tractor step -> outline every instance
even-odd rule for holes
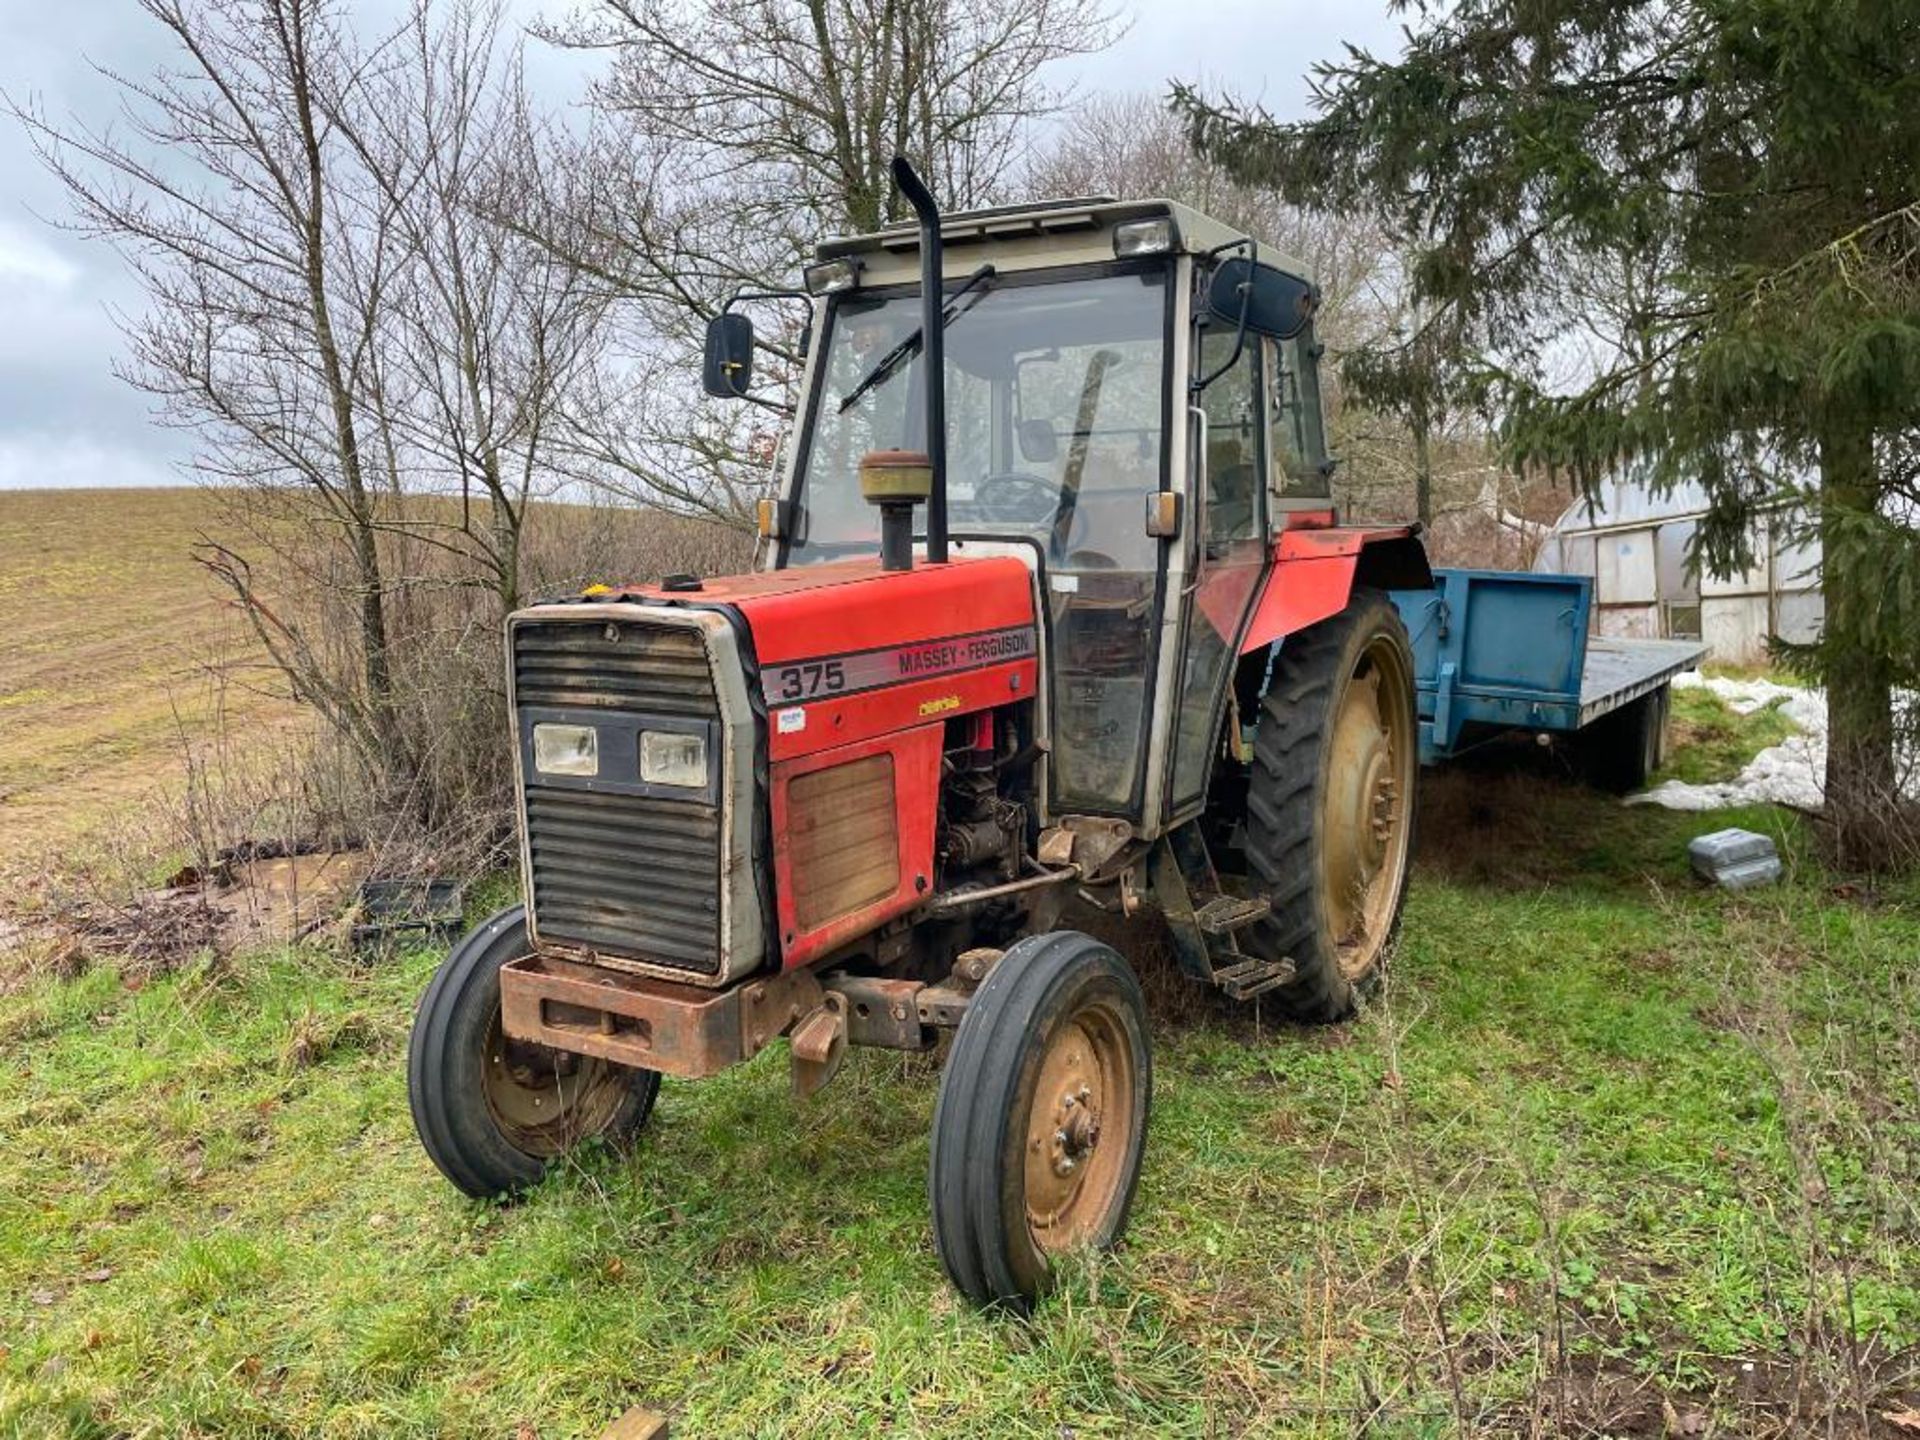
[[[1271,912],[1271,902],[1265,897],[1245,898],[1226,895],[1217,895],[1194,911],[1194,921],[1204,934],[1217,936],[1229,934],[1268,916]]]
[[[1215,971],[1214,979],[1229,996],[1236,1000],[1247,1000],[1290,982],[1297,975],[1296,967],[1290,959],[1272,960],[1251,959]]]

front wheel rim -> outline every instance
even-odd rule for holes
[[[1049,1257],[1104,1241],[1125,1190],[1139,1116],[1136,1098],[1137,1060],[1126,1024],[1113,1008],[1099,1004],[1087,1006],[1066,1019],[1048,1039],[1031,1094],[1024,1151],[1024,1199],[1027,1224],[1037,1250]]]
[[[595,1057],[580,1056],[506,1038],[497,1007],[489,1020],[481,1058],[481,1089],[490,1117],[504,1139],[522,1153],[544,1159],[555,1157],[580,1141],[602,1132],[611,1124],[626,1090],[622,1069]]]
[[[1361,651],[1332,716],[1322,832],[1322,900],[1340,971],[1351,982],[1373,970],[1390,934],[1407,868],[1418,745],[1413,726],[1412,679],[1404,654],[1388,635],[1378,635]]]

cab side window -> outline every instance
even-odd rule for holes
[[[1259,414],[1256,359],[1260,349],[1258,339],[1250,334],[1235,363],[1203,391],[1199,403],[1207,419],[1207,491],[1205,507],[1206,538],[1211,542],[1257,538],[1262,534]],[[1199,374],[1210,374],[1233,354],[1234,334],[1229,331],[1203,333],[1198,356]]]
[[[1267,389],[1268,454],[1272,472],[1272,493],[1284,500],[1325,500],[1331,496],[1330,479],[1323,464],[1324,444],[1319,429],[1319,399],[1311,330],[1289,341],[1263,340]]]

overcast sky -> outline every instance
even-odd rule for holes
[[[45,223],[63,214],[63,196],[39,167],[19,127],[0,121],[0,488],[180,483],[186,439],[152,424],[147,399],[114,378],[113,366],[124,350],[111,311],[139,309],[140,295],[110,251]],[[1263,103],[1278,115],[1299,115],[1306,109],[1306,73],[1314,61],[1337,56],[1344,40],[1391,53],[1399,31],[1380,0],[1136,0],[1128,35],[1108,52],[1060,68],[1054,78],[1086,91],[1143,89],[1161,94],[1171,78],[1195,79]],[[78,116],[96,124],[114,115],[115,91],[92,64],[139,77],[171,58],[161,34],[125,0],[0,0],[0,89],[17,98],[35,97],[56,117]],[[532,74],[555,104],[576,100],[584,69],[576,56],[533,55]],[[525,13],[536,13],[542,0],[520,0]],[[371,8],[387,11],[385,0],[366,0]]]

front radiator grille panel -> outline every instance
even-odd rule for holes
[[[514,633],[516,703],[521,706],[564,708],[590,707],[687,718],[714,718],[719,711],[710,664],[699,635],[691,630],[602,622],[521,624]]]
[[[600,792],[538,783],[529,775],[524,795],[533,920],[540,940],[712,976],[721,968],[722,825],[719,807],[699,800]],[[702,637],[690,630],[584,621],[525,624],[513,636],[515,705],[560,710],[612,710],[642,716],[719,720],[721,711]]]

